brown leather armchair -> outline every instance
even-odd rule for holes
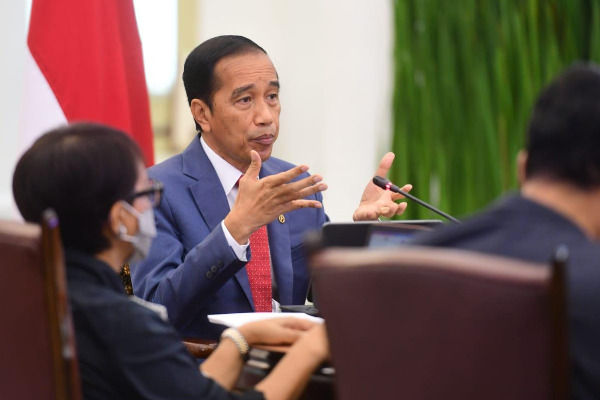
[[[447,399],[474,400],[513,399],[563,399],[567,397],[568,366],[567,355],[564,266],[562,262],[555,262],[553,267],[463,251],[408,247],[403,249],[370,251],[366,250],[332,249],[322,251],[312,258],[313,284],[319,299],[318,307],[326,320],[337,379],[337,390],[340,400],[408,398],[412,400]]]
[[[38,399],[76,400],[81,399],[81,394],[77,362],[75,339],[67,298],[64,262],[57,217],[53,211],[47,211],[43,217],[42,226],[12,222],[0,221],[1,292],[4,300],[0,303],[0,314],[3,320],[0,332],[0,353],[2,357],[0,372],[0,392],[5,399]]]

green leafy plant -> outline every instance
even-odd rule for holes
[[[524,145],[529,114],[539,90],[567,66],[577,60],[600,61],[600,0],[395,0],[395,58],[394,129],[393,147],[396,157],[390,177],[399,184],[410,183],[414,185],[413,194],[452,214],[461,215],[469,214],[482,207],[503,192],[517,187],[515,160],[517,153]],[[411,205],[402,218],[432,218],[436,215],[419,206]]]

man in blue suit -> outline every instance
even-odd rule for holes
[[[278,304],[304,304],[309,278],[301,242],[307,231],[319,229],[328,219],[323,210],[321,192],[327,188],[320,175],[308,175],[306,165],[297,166],[269,156],[279,132],[279,83],[277,73],[265,51],[249,39],[237,36],[221,36],[202,43],[186,59],[183,78],[190,107],[199,134],[185,151],[150,169],[150,177],[164,182],[164,197],[156,213],[157,236],[146,259],[131,267],[134,292],[146,299],[166,306],[171,321],[183,335],[216,338],[222,329],[206,320],[209,314],[276,310]],[[403,213],[406,203],[396,204],[394,195],[368,184],[354,219],[372,219]],[[393,160],[393,153],[387,153],[376,173],[385,175]],[[263,267],[250,267],[254,260],[261,258]],[[254,235],[264,232],[262,239]]]

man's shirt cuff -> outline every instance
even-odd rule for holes
[[[221,226],[224,233],[226,239],[229,245],[232,249],[236,255],[239,260],[244,262],[248,261],[246,255],[246,251],[249,245],[249,241],[243,245],[238,244],[236,240],[232,236],[225,225],[223,220]]]

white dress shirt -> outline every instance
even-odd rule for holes
[[[238,170],[221,157],[205,142],[203,137],[200,138],[202,147],[214,168],[220,181],[226,196],[230,209],[232,208],[238,193],[238,188],[236,184],[243,174],[242,172]],[[228,243],[240,261],[247,261],[246,250],[249,244],[249,240],[245,245],[240,245],[232,236],[222,220],[221,225]]]

